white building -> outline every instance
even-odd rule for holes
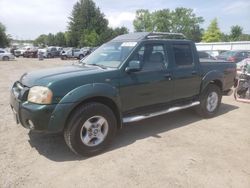
[[[221,42],[205,43],[196,43],[197,50],[201,51],[205,51],[222,50],[249,50],[250,52],[250,41],[238,41],[236,42]]]

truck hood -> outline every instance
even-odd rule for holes
[[[103,72],[104,72],[108,69],[104,69],[94,66],[86,66],[76,65],[72,65],[70,66],[59,67],[53,68],[40,70],[38,71],[34,71],[23,74],[21,78],[20,77],[20,82],[24,85],[28,87],[31,87],[36,85],[47,86],[54,81],[56,81],[64,79],[71,78],[77,75],[78,76],[97,74]]]

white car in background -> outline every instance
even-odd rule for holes
[[[16,59],[15,58],[15,56],[9,52],[5,51],[7,50],[1,49],[0,50],[0,60],[7,61]]]
[[[14,55],[17,57],[23,56],[24,53],[32,48],[31,46],[28,46],[14,50]]]

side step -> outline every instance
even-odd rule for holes
[[[149,118],[165,114],[176,111],[188,108],[199,105],[201,103],[198,101],[194,101],[196,102],[193,102],[187,105],[180,106],[169,108],[168,109],[157,112],[156,112],[149,114],[138,115],[134,116],[126,117],[123,118],[123,123],[127,123],[134,122]]]

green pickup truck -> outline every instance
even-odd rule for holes
[[[201,115],[206,118],[213,117],[218,111],[221,101],[222,95],[230,95],[236,74],[236,65],[232,63],[209,60],[199,60],[195,45],[192,41],[184,39],[181,34],[169,33],[152,33],[143,32],[121,35],[104,44],[87,57],[75,65],[42,70],[26,73],[12,86],[10,104],[17,122],[26,128],[43,132],[62,132],[66,142],[70,149],[77,154],[90,156],[98,154],[109,144],[116,133],[126,123],[133,122],[187,108],[193,107]]]

